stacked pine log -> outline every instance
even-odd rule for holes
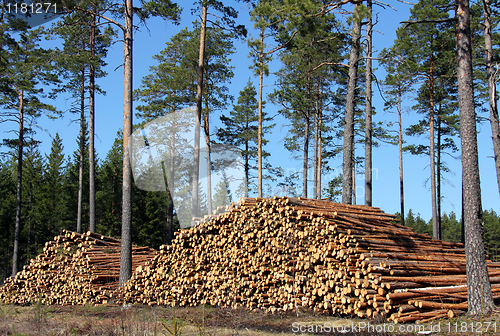
[[[46,243],[42,253],[35,258],[12,278],[8,278],[0,289],[0,302],[18,304],[22,305],[37,302],[44,304],[75,305],[80,304],[106,304],[115,299],[119,295],[118,284],[120,265],[120,252],[121,240],[96,234],[89,231],[85,234],[66,231],[51,241]],[[156,255],[157,251],[147,247],[133,246],[132,261],[134,269]]]
[[[384,315],[394,322],[424,321],[463,313],[467,308],[465,280],[465,257],[462,245],[431,239],[428,235],[418,234],[406,227],[397,224],[394,216],[372,207],[337,204],[326,201],[300,198],[275,198],[271,199],[249,198],[226,213],[199,224],[193,228],[177,232],[172,246],[162,246],[159,254],[144,265],[138,267],[125,287],[124,302],[167,305],[193,306],[203,304],[226,307],[244,306],[249,309],[259,308],[272,312],[293,310],[306,307],[322,313],[369,317]],[[489,261],[488,265],[494,293],[500,296],[500,265]]]

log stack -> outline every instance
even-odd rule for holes
[[[372,207],[337,204],[326,201],[301,198],[274,197],[274,199],[247,198],[228,212],[200,223],[193,228],[177,232],[172,245],[161,247],[158,255],[135,270],[123,293],[124,302],[149,304],[191,306],[202,304],[226,307],[244,306],[249,309],[264,309],[271,312],[295,310],[299,307],[307,307],[317,312],[364,317],[384,315],[394,322],[426,321],[437,318],[454,316],[467,310],[467,299],[465,283],[465,257],[463,245],[431,239],[428,235],[414,233],[410,228],[397,224],[394,216]],[[500,295],[500,264],[488,262],[494,295]]]
[[[8,278],[0,289],[0,302],[25,305],[36,302],[44,304],[72,305],[85,304],[107,304],[118,296],[118,284],[120,265],[120,252],[121,240],[96,234],[89,231],[85,234],[79,234],[75,232],[64,231],[61,235],[57,236],[51,241],[46,243],[42,253],[35,258],[12,278]],[[152,258],[157,254],[156,250],[146,247],[133,246],[133,267],[135,268]]]
[[[39,301],[44,304],[82,304],[131,303],[190,306],[205,304],[224,307],[245,307],[249,309],[263,309],[270,312],[285,312],[305,307],[320,313],[362,317],[385,316],[396,323],[421,322],[461,314],[467,310],[466,266],[463,245],[436,240],[398,224],[394,216],[372,207],[338,204],[327,201],[301,198],[246,198],[223,213],[211,215],[194,227],[177,232],[172,245],[161,247],[159,253],[149,248],[133,246],[133,274],[122,290],[118,291],[120,240],[88,232],[83,235],[67,231],[47,243],[42,253],[13,278],[8,279],[0,290],[0,302],[26,304]],[[500,263],[487,262],[494,298],[500,298]]]

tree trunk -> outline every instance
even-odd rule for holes
[[[304,119],[305,123],[304,136],[303,159],[303,190],[302,194],[304,198],[308,198],[308,189],[307,191],[308,183],[308,156],[309,142],[310,114],[311,112],[309,108],[309,103],[305,112]],[[311,90],[308,76],[308,82],[306,90],[307,90],[307,99],[310,103],[311,94]]]
[[[174,211],[174,204],[172,194],[174,193],[175,187],[174,181],[175,175],[175,125],[176,121],[174,121],[171,128],[172,132],[170,139],[170,155],[169,176],[167,190],[168,203],[167,224],[167,244],[171,245],[174,238],[173,233]]]
[[[78,194],[77,217],[77,233],[82,233],[82,214],[83,192],[83,168],[84,162],[85,130],[85,69],[83,66],[82,69],[81,94],[80,100],[81,98],[80,125],[80,141],[79,146],[80,150],[79,161],[79,175]]]
[[[482,233],[483,223],[481,202],[480,179],[478,163],[478,155],[476,125],[476,117],[474,103],[470,27],[470,12],[468,0],[456,0],[457,36],[457,71],[460,119],[460,128],[462,159],[462,172],[464,196],[464,208],[465,244],[468,296],[468,311],[470,315],[476,316],[490,313],[494,307],[490,282],[486,265],[486,258]]]
[[[400,198],[401,218],[401,225],[405,225],[404,198],[403,174],[403,161],[402,138],[402,121],[401,98],[401,87],[398,91],[398,120],[399,132],[398,136],[399,154],[399,159],[400,181]]]
[[[321,199],[322,195],[322,184],[321,180],[322,166],[322,134],[321,130],[322,122],[322,111],[323,109],[322,100],[320,102],[319,110],[318,113],[319,113],[318,122],[319,125],[318,130],[318,136],[319,140],[318,149],[318,187],[318,192],[317,190],[318,199]],[[320,88],[320,98],[321,100],[323,93],[323,87],[321,83]]]
[[[91,26],[90,47],[91,61],[89,69],[89,231],[94,232],[96,231],[95,222],[95,159],[94,155],[95,123],[95,68],[92,62],[94,61],[95,53],[95,40],[96,16],[93,12]],[[95,13],[95,5],[93,10]]]
[[[349,77],[347,90],[345,118],[343,153],[343,175],[342,198],[342,203],[347,204],[352,204],[353,198],[352,188],[353,184],[353,175],[352,171],[353,167],[354,137],[354,121],[355,99],[355,95],[357,76],[358,61],[360,38],[361,23],[358,17],[353,17],[352,41],[350,53],[349,66]],[[359,6],[357,3],[355,7]]]
[[[350,204],[356,205],[356,171],[355,152],[355,148],[353,148],[352,155],[352,203]]]
[[[369,11],[366,28],[366,79],[365,77],[366,85],[365,110],[365,205],[372,206],[372,63],[371,59],[372,55],[372,0],[367,0],[367,7]]]
[[[307,193],[308,167],[308,156],[309,140],[309,136],[310,112],[311,111],[307,110],[305,116],[305,124],[304,137],[303,158],[304,162],[303,163],[303,197],[306,198],[308,197]]]
[[[319,157],[318,153],[319,147],[319,112],[320,114],[319,107],[319,79],[315,86],[315,127],[314,136],[315,134],[314,143],[314,185],[313,198],[318,200],[318,175]]]
[[[200,41],[198,65],[197,92],[197,114],[195,120],[194,149],[194,160],[192,180],[192,207],[191,214],[193,218],[198,216],[199,191],[198,190],[199,169],[200,157],[199,158],[200,150],[200,134],[203,96],[202,92],[203,88],[204,62],[205,40],[206,32],[207,10],[207,6],[205,1],[202,8],[202,19],[200,31]],[[194,221],[192,218],[191,225],[194,226]]]
[[[22,193],[22,172],[23,156],[24,134],[24,93],[21,89],[18,94],[19,94],[19,131],[18,156],[16,195],[16,216],[15,220],[14,243],[12,263],[12,276],[15,276],[18,271],[19,247],[19,241],[21,221]]]
[[[493,56],[491,27],[490,16],[491,9],[490,8],[490,0],[483,0],[484,26],[485,49],[486,53],[486,61],[488,81],[489,100],[490,112],[490,120],[494,154],[494,162],[496,170],[498,188],[500,193],[500,131],[498,109],[497,105],[495,77],[495,73],[492,61]]]
[[[250,168],[249,163],[249,146],[250,146],[248,137],[246,137],[245,140],[245,152],[244,173],[245,184],[244,193],[244,197],[248,197],[249,176],[249,172]],[[249,125],[249,121],[247,117],[246,122],[246,130],[250,129]]]
[[[258,197],[262,197],[262,161],[262,134],[263,112],[263,91],[264,53],[264,28],[261,28],[260,33],[260,37],[261,47],[260,56],[259,79],[259,86],[258,109]]]
[[[131,152],[131,144],[133,110],[132,105],[132,44],[133,24],[132,26],[133,13],[132,0],[126,0],[125,12],[124,47],[124,106],[123,149],[123,186],[122,215],[121,246],[120,267],[119,286],[121,287],[130,279],[132,272],[132,252],[131,235],[132,213],[132,175],[130,158]]]
[[[437,205],[436,196],[436,181],[435,152],[435,135],[434,112],[435,108],[434,95],[434,56],[431,52],[430,59],[429,88],[430,96],[429,124],[430,138],[430,159],[431,181],[431,190],[432,210],[433,232],[433,239],[440,239],[441,235],[440,234],[439,222],[438,221],[436,203]]]
[[[437,144],[436,157],[436,204],[437,222],[437,226],[439,230],[439,239],[442,239],[441,228],[441,123],[440,112],[441,106],[438,110],[437,119],[437,141],[436,146]]]
[[[211,190],[212,192],[211,181],[211,159],[210,155],[211,153],[209,127],[209,123],[208,98],[205,104],[204,127],[205,132],[206,148],[206,154],[207,176],[207,206],[208,214],[212,214],[212,195]]]
[[[462,173],[461,190],[461,233],[461,243],[465,245],[465,223],[464,212],[465,214],[464,207],[464,186],[463,175]]]

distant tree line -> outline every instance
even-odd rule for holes
[[[484,231],[483,235],[486,252],[489,259],[495,261],[500,261],[500,216],[492,209],[483,211],[484,227]],[[459,243],[462,242],[462,221],[453,211],[448,214],[444,212],[441,216],[442,234],[442,239],[446,241]],[[432,217],[429,221],[425,221],[420,214],[416,213],[410,209],[405,217],[405,225],[412,228],[415,232],[420,233],[428,234],[432,236]],[[396,213],[398,220],[401,217],[399,213]]]

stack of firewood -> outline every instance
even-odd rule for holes
[[[272,312],[294,310],[305,306],[318,312],[365,317],[384,315],[396,322],[425,320],[460,314],[467,309],[465,279],[465,257],[462,245],[431,239],[428,235],[418,234],[406,227],[397,224],[394,216],[385,213],[378,208],[338,204],[320,200],[275,197],[271,199],[248,198],[229,212],[201,223],[193,228],[177,232],[172,246],[162,246],[158,255],[144,265],[138,267],[125,287],[124,301],[148,304],[191,306],[202,304],[226,307],[244,306],[249,309],[259,308]],[[500,264],[488,262],[494,294],[499,296],[500,284]]]
[[[12,278],[8,278],[0,289],[0,303],[29,304],[35,302],[46,304],[72,305],[81,304],[107,304],[118,296],[118,284],[120,265],[120,252],[121,240],[103,236],[90,232],[83,234],[65,231],[62,235],[56,236],[54,240],[46,243],[42,253],[34,259]],[[150,248],[133,246],[132,258],[134,269],[153,257],[158,252]]]

